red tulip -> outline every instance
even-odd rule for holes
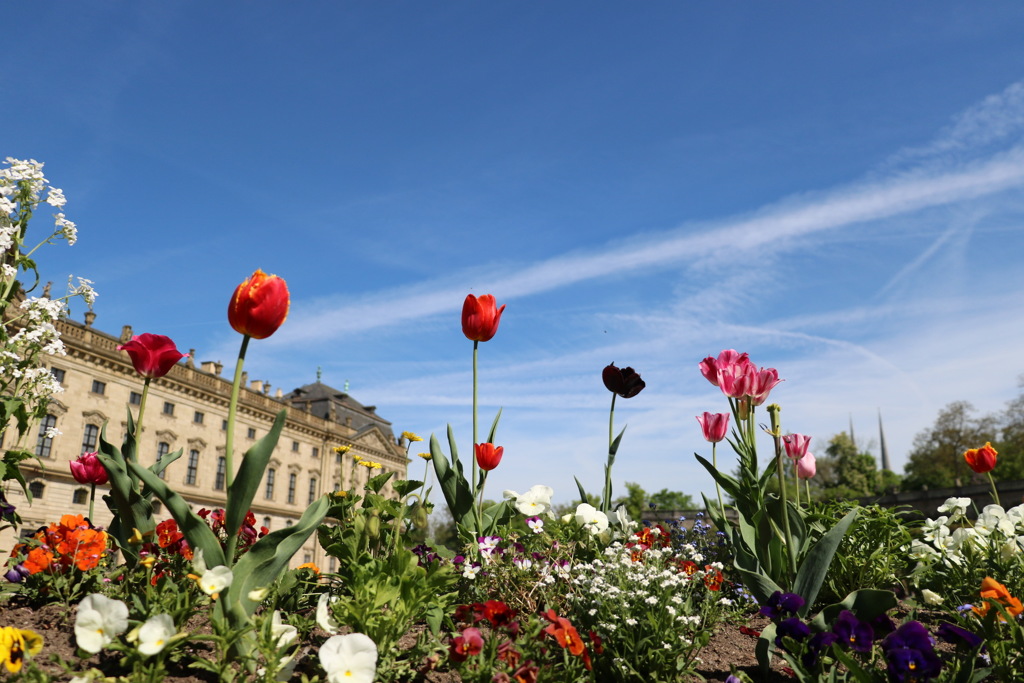
[[[498,465],[503,455],[503,447],[499,446],[495,446],[491,443],[475,444],[475,453],[478,466],[483,470],[488,471],[495,469]]]
[[[123,350],[128,353],[135,369],[140,375],[146,378],[157,378],[165,376],[176,363],[187,355],[179,352],[171,338],[161,335],[145,333],[140,335],[133,336],[130,341],[122,345],[116,346],[117,350]]]
[[[232,327],[238,332],[256,339],[263,339],[269,337],[283,324],[289,312],[290,298],[285,280],[275,275],[269,275],[258,269],[236,288],[228,307],[228,320]]]
[[[604,368],[602,375],[603,382],[608,390],[624,398],[632,398],[642,391],[646,385],[637,372],[630,367],[620,369],[612,363]]]
[[[701,427],[705,439],[710,442],[715,443],[722,441],[725,437],[728,430],[730,415],[726,413],[713,414],[705,411],[702,415],[696,417]]]
[[[980,474],[989,472],[994,469],[997,463],[997,451],[992,447],[990,442],[986,442],[985,446],[980,448],[967,450],[964,454],[965,460],[970,468],[975,472]]]
[[[811,437],[796,433],[782,437],[783,443],[788,457],[794,460],[799,460],[804,457],[808,449]]]
[[[82,453],[76,460],[69,463],[71,473],[74,479],[79,483],[101,485],[106,484],[108,480],[108,473],[99,460],[96,452]]]
[[[462,327],[464,334],[468,339],[479,342],[486,342],[493,338],[497,331],[501,315],[506,305],[497,308],[495,297],[489,294],[478,297],[470,294],[465,298],[462,314]]]
[[[816,472],[816,460],[813,453],[808,452],[796,462],[797,472],[797,476],[801,479],[809,479],[815,476]]]

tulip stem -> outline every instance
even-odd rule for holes
[[[233,445],[237,410],[243,366],[248,344],[251,336],[245,333],[242,341],[236,366],[229,405],[228,419],[225,449],[225,461],[226,491],[230,491],[233,481]]]
[[[776,429],[773,435],[775,447],[776,470],[780,487],[781,507],[781,513],[785,538],[786,552],[789,562],[789,579],[791,582],[796,573],[796,550],[793,543],[788,510],[788,499],[782,459],[783,453],[780,430]]]
[[[614,413],[617,394],[612,391],[612,396],[609,417],[609,443],[608,454],[605,469],[605,479],[600,510],[606,514],[611,510],[612,482],[611,477],[611,473],[615,455],[613,451],[614,443]]]
[[[800,507],[800,493],[799,480],[800,482],[799,474],[798,465],[796,460],[792,461],[794,472],[794,478],[796,490],[796,503],[797,507]]]
[[[716,487],[719,504],[719,513],[724,520],[725,517],[724,503],[723,500],[720,485],[716,477]],[[714,468],[718,473],[717,463],[716,442],[712,442],[712,455]]]
[[[94,513],[94,504],[96,489],[96,484],[92,481],[91,486],[89,509],[89,520],[91,525],[95,526]]]
[[[998,494],[997,488],[993,476],[992,478],[991,469],[987,474],[989,479],[992,490],[992,494],[994,503],[1001,506],[1000,500]]]
[[[471,482],[471,492],[475,498],[478,486],[478,481],[477,462],[475,453],[478,440],[478,353],[479,341],[474,340],[472,363],[473,378],[472,389],[472,395],[473,409],[472,420],[473,438],[472,447],[470,451],[472,457]],[[482,519],[478,522],[482,527]]]
[[[135,443],[135,448],[130,450],[129,454],[132,462],[138,462],[137,454],[140,446],[142,431],[142,423],[148,396],[151,380],[151,378],[146,377],[144,381],[144,385],[136,421],[134,437]]]
[[[479,536],[484,536],[483,508],[484,492],[488,471],[484,470],[481,477],[478,507],[479,531]]]

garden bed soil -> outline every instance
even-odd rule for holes
[[[95,667],[111,676],[119,673],[119,658],[116,653],[101,653],[85,660],[77,661],[74,637],[74,609],[64,605],[52,604],[36,607],[12,599],[0,605],[0,625],[32,630],[41,635],[44,641],[43,651],[32,660],[57,680],[66,680],[67,674],[57,661],[79,662],[75,668],[78,672]],[[745,672],[755,681],[774,683],[794,680],[781,671],[782,662],[777,660],[773,671],[764,676],[758,669],[754,653],[755,637],[741,632],[739,624],[722,625],[701,653],[697,671],[704,680],[715,683],[724,683],[733,667]],[[187,668],[187,663],[196,657],[211,658],[214,651],[202,642],[188,644],[182,663],[169,663],[168,683],[217,683],[214,673]],[[310,676],[319,673],[315,648],[309,648],[296,670]],[[460,683],[457,674],[435,671],[427,674],[425,680],[431,683]],[[209,626],[197,618],[188,626],[192,633],[209,633]],[[754,616],[747,625],[758,631],[769,622],[762,617]],[[417,632],[411,632],[400,646],[411,646],[415,641]],[[322,642],[328,635],[317,631],[312,640]],[[701,679],[692,677],[680,683],[694,683]]]

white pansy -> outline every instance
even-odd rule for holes
[[[951,520],[956,520],[964,515],[972,503],[971,499],[967,497],[950,497],[940,506],[936,509],[939,513],[948,514]]]
[[[297,628],[282,621],[281,611],[275,610],[272,618],[271,629],[272,636],[275,640],[275,644],[278,649],[283,649],[294,643],[298,636]]]
[[[378,652],[375,642],[365,634],[355,633],[351,634],[331,636],[321,647],[319,653],[320,662],[327,674],[327,683],[373,683],[375,677]]]
[[[74,629],[77,643],[80,648],[93,654],[98,653],[116,637],[124,632],[128,626],[128,608],[123,602],[109,598],[101,594],[89,594],[78,605]]]
[[[201,590],[216,600],[221,592],[231,585],[233,579],[233,575],[231,569],[225,566],[221,565],[207,570],[197,578],[197,582]]]
[[[316,622],[321,629],[330,634],[337,634],[340,629],[340,625],[334,618],[330,609],[330,604],[336,601],[337,597],[330,597],[327,593],[323,593],[319,596],[316,612]]]
[[[577,507],[575,514],[575,518],[578,523],[595,535],[605,531],[609,526],[609,521],[606,515],[589,504],[583,503]]]
[[[552,512],[551,500],[554,492],[551,487],[543,485],[534,485],[527,492],[520,494],[511,490],[504,491],[502,496],[515,500],[514,506],[521,513],[527,516],[535,516]]]
[[[921,589],[921,596],[925,603],[929,605],[940,605],[944,600],[940,595],[928,589]]]
[[[166,646],[168,642],[177,632],[172,617],[167,614],[160,614],[149,618],[137,631],[138,651],[145,656],[153,655],[162,651]]]

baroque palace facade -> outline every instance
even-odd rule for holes
[[[287,421],[251,508],[257,523],[272,530],[294,524],[312,501],[327,492],[361,488],[371,474],[368,468],[355,465],[359,458],[381,464],[372,474],[391,471],[404,480],[408,461],[403,443],[395,438],[389,422],[345,393],[316,381],[285,394],[264,381],[249,381],[244,373],[234,438],[235,463],[252,444],[267,433],[280,409],[287,409]],[[115,348],[132,336],[132,329],[125,325],[119,339],[92,328],[96,315],[88,312],[84,324],[68,320],[57,325],[68,354],[52,358],[51,370],[65,390],[54,397],[32,443],[26,444],[39,458],[21,463],[34,500],[29,503],[18,485],[11,486],[6,494],[23,519],[22,533],[30,533],[68,513],[88,515],[89,487],[73,480],[68,464],[82,453],[97,450],[103,429],[107,440],[119,447],[126,431],[126,407],[136,416],[143,385],[127,354]],[[164,377],[151,381],[138,451],[139,463],[146,465],[181,449],[181,456],[165,468],[164,479],[196,509],[225,507],[225,440],[232,379],[223,377],[221,362],[194,363],[195,350]],[[314,534],[293,559],[292,567],[308,561],[333,571],[333,560],[326,558]],[[109,487],[97,486],[94,525],[108,525],[112,517],[101,497]],[[0,532],[0,552],[8,553],[14,542],[12,530]],[[156,498],[157,521],[170,518]],[[61,432],[50,440],[42,436],[50,426]],[[347,453],[335,453],[336,446],[349,446]]]

